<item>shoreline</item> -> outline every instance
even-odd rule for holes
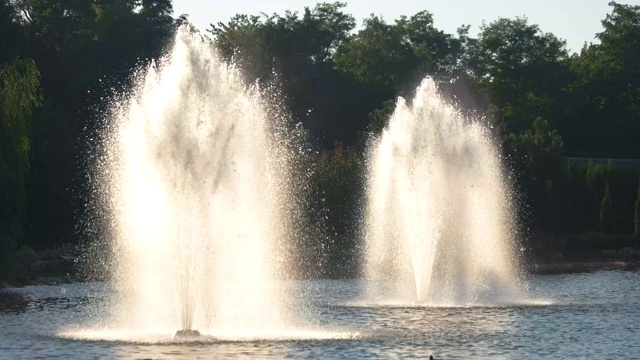
[[[601,271],[627,270],[630,271],[640,268],[640,259],[634,259],[632,260],[595,260],[573,261],[546,262],[538,263],[533,263],[525,267],[527,273],[539,275],[549,275],[564,274],[579,273]]]
[[[553,275],[594,272],[601,271],[617,271],[615,270],[630,271],[640,269],[640,259],[635,259],[631,260],[594,260],[572,261],[547,262],[531,263],[524,267],[525,273],[531,275]],[[38,276],[30,278],[28,282],[15,284],[4,282],[0,282],[0,289],[22,288],[28,286],[45,286],[49,285],[53,286],[57,285],[74,283],[82,281],[75,277],[67,275]],[[349,279],[356,279],[359,277],[319,277],[305,280],[326,280]]]

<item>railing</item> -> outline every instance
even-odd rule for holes
[[[570,162],[581,165],[586,165],[590,162],[594,165],[605,163],[610,163],[614,166],[622,168],[630,168],[640,175],[640,159],[620,159],[598,158],[572,157],[566,157],[567,162]]]

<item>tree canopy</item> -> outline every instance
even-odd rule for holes
[[[315,150],[331,154],[312,161],[321,161],[318,182],[334,203],[327,206],[345,213],[348,206],[356,206],[353,184],[344,179],[346,172],[358,171],[366,137],[383,131],[398,96],[411,97],[417,83],[427,75],[437,80],[445,97],[464,110],[488,119],[516,187],[527,203],[528,216],[535,227],[547,231],[585,232],[597,229],[606,183],[614,220],[609,221],[609,231],[633,230],[633,211],[637,193],[637,175],[599,166],[586,167],[568,166],[565,157],[640,158],[640,7],[612,2],[610,14],[603,14],[602,31],[597,34],[598,43],[586,45],[580,52],[571,55],[562,39],[531,23],[526,17],[500,18],[484,23],[474,36],[469,25],[462,25],[454,35],[437,28],[429,9],[390,21],[373,14],[359,26],[343,2],[331,2],[281,14],[240,14],[207,29],[221,56],[240,68],[248,82],[259,82],[278,89],[287,112],[307,129]],[[86,159],[92,136],[104,126],[102,117],[112,95],[129,88],[136,70],[162,55],[170,44],[176,27],[189,22],[186,14],[174,19],[172,0],[3,0],[0,4],[0,235],[21,242],[46,245],[78,240],[77,221],[83,210],[88,167]],[[556,219],[563,213],[579,214],[563,223]],[[348,229],[342,217],[339,221],[335,228]],[[339,160],[346,153],[347,164]]]

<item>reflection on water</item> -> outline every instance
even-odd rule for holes
[[[353,340],[361,338],[361,334],[354,332],[342,332],[338,331],[301,329],[267,331],[240,331],[236,329],[227,329],[221,328],[197,337],[178,338],[174,339],[167,335],[172,333],[170,328],[165,331],[155,330],[131,332],[105,329],[75,330],[58,332],[56,336],[73,340],[101,341],[112,342],[131,342],[149,344],[165,344],[186,343],[209,344],[223,342],[288,341],[344,340]]]
[[[101,284],[80,284],[29,287],[0,292],[0,358],[56,358],[75,359],[98,358],[139,359],[205,359],[231,356],[267,358],[299,357],[322,358],[382,358],[427,357],[432,354],[444,359],[496,358],[500,359],[541,358],[640,358],[640,272],[601,272],[597,273],[532,277],[529,282],[530,298],[541,299],[524,304],[488,307],[425,307],[418,304],[379,304],[363,303],[365,286],[359,281],[325,281],[289,283],[290,302],[311,321],[294,325],[292,329],[269,333],[234,333],[219,329],[200,340],[186,343],[170,341],[171,332],[150,334],[123,334],[114,329],[103,329],[101,320],[108,316],[111,291]]]

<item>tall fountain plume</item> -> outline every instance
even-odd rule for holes
[[[177,33],[174,44],[168,55],[140,76],[131,94],[114,103],[109,125],[104,133],[105,160],[98,169],[101,193],[113,236],[113,282],[120,297],[116,302],[118,319],[107,326],[134,334],[168,334],[178,329],[197,329],[205,333],[251,336],[287,326],[287,311],[278,279],[287,276],[289,241],[296,225],[286,210],[295,195],[291,179],[293,152],[285,140],[286,120],[271,108],[271,104],[256,86],[246,87],[237,69],[224,63],[208,41],[182,27]]]
[[[415,97],[410,103],[400,98],[386,128],[378,139],[373,140],[368,155],[368,177],[364,233],[365,244],[364,261],[365,276],[370,282],[369,296],[381,301],[393,301],[439,305],[477,305],[516,301],[521,296],[518,278],[518,263],[514,248],[514,222],[509,185],[505,181],[499,154],[486,127],[480,122],[465,118],[457,109],[442,98],[434,81],[426,78],[417,89]]]

